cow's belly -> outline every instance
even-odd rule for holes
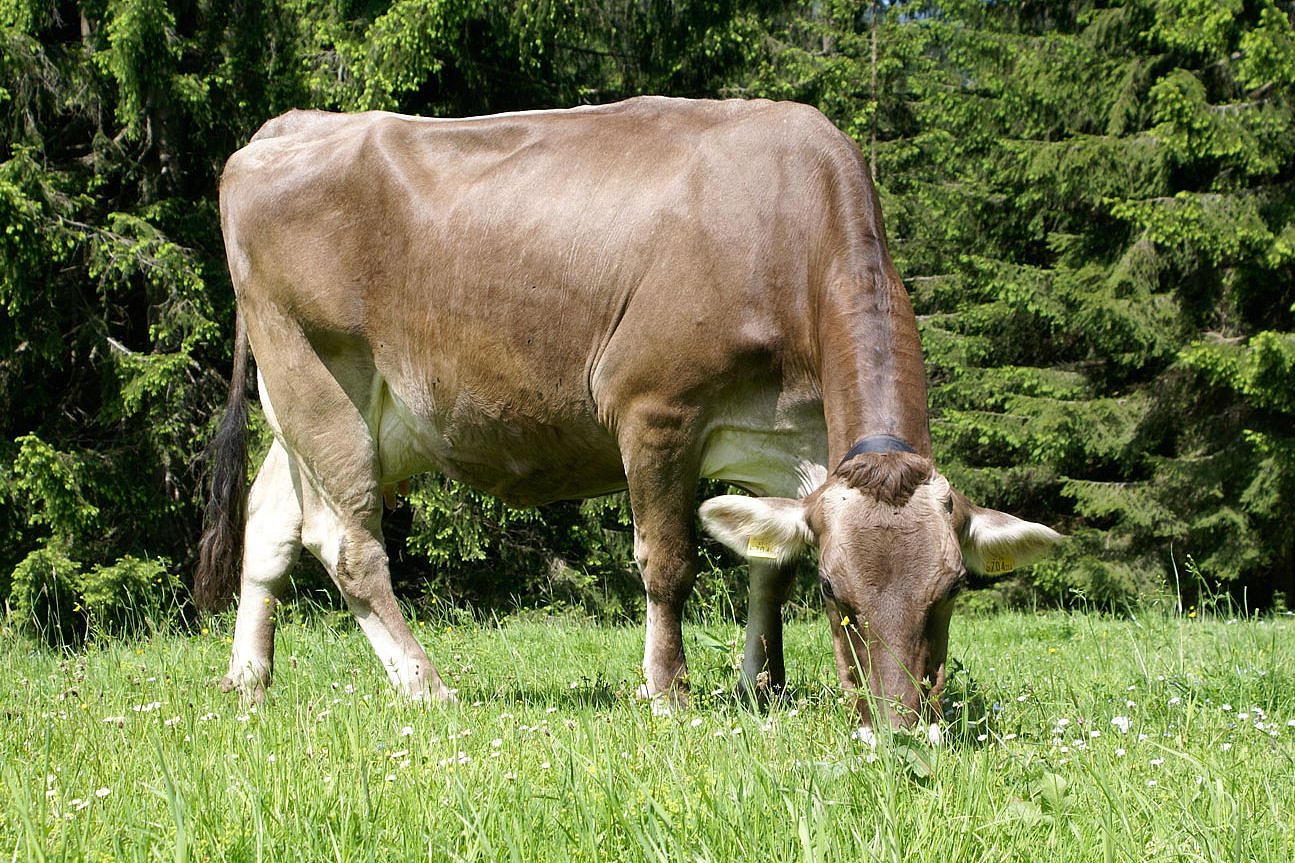
[[[397,392],[384,384],[373,426],[376,430],[382,484],[386,485],[431,469],[494,495],[514,506],[531,506],[561,499],[591,497],[625,488],[623,467],[614,442],[592,416],[548,417],[540,418],[473,404],[465,397],[439,409],[426,399]]]

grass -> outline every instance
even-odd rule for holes
[[[397,701],[359,632],[348,621],[296,620],[288,607],[277,647],[278,670],[268,703],[249,711],[208,683],[225,668],[232,618],[218,617],[203,634],[100,643],[77,655],[54,654],[8,633],[0,638],[0,854],[15,860],[679,860],[1094,861],[1295,860],[1295,619],[1191,620],[1160,615],[1128,620],[1059,613],[955,619],[948,739],[940,748],[901,737],[870,747],[857,739],[835,684],[826,627],[819,619],[792,623],[787,636],[795,695],[788,705],[761,714],[732,698],[741,634],[732,620],[708,620],[687,628],[696,703],[686,711],[662,718],[632,699],[642,640],[638,627],[605,627],[567,620],[517,620],[498,625],[420,624],[419,635],[463,702],[455,708],[425,708]]]

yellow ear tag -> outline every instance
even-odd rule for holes
[[[757,559],[774,560],[778,559],[780,550],[777,546],[770,541],[765,539],[754,537],[748,538],[748,543],[746,555],[751,559]]]
[[[984,559],[984,571],[986,575],[995,575],[1008,573],[1014,571],[1015,567],[1014,560],[1009,557],[992,556]]]

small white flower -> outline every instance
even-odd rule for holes
[[[1116,716],[1111,718],[1111,725],[1117,729],[1122,734],[1127,734],[1131,727],[1131,719],[1126,716]]]
[[[740,736],[743,732],[743,728],[734,726],[729,733],[733,736]]]
[[[1100,738],[1101,736],[1101,731],[1094,729],[1089,732],[1089,737],[1093,739]]]
[[[1220,747],[1221,751],[1225,752],[1229,751],[1232,747],[1232,743],[1228,742],[1223,742]]]
[[[1149,761],[1150,766],[1157,767],[1163,765],[1164,761],[1162,758],[1156,758]]]
[[[95,796],[101,799],[107,797],[111,793],[111,789],[107,787],[99,787],[95,792]]]
[[[1232,706],[1226,703],[1221,705],[1220,710],[1224,712],[1229,712],[1232,710]]]
[[[402,727],[400,731],[400,735],[406,737],[411,736],[414,732],[412,726],[407,725]]]
[[[696,717],[690,721],[690,726],[694,728],[700,727],[703,723],[703,721],[700,717]]]
[[[1147,780],[1147,787],[1156,787],[1158,784],[1157,780],[1153,779]]]
[[[1125,748],[1117,748],[1114,754],[1118,757],[1123,757],[1127,754]]]
[[[551,765],[549,761],[545,761],[540,764],[540,769],[546,770],[550,769]]]
[[[181,721],[181,717],[177,716],[164,720],[164,725],[167,727],[171,727],[177,724]]]
[[[493,749],[497,749],[501,747],[503,743],[502,738],[497,738],[492,739],[490,744]]]
[[[1181,703],[1181,697],[1175,696],[1168,701],[1169,706],[1175,706]]]

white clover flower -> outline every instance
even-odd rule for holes
[[[1117,729],[1122,734],[1127,734],[1131,727],[1131,720],[1128,716],[1113,716],[1111,720],[1111,725]]]
[[[100,787],[94,792],[96,797],[101,798],[99,799],[106,798],[111,793],[111,789],[107,787]]]

